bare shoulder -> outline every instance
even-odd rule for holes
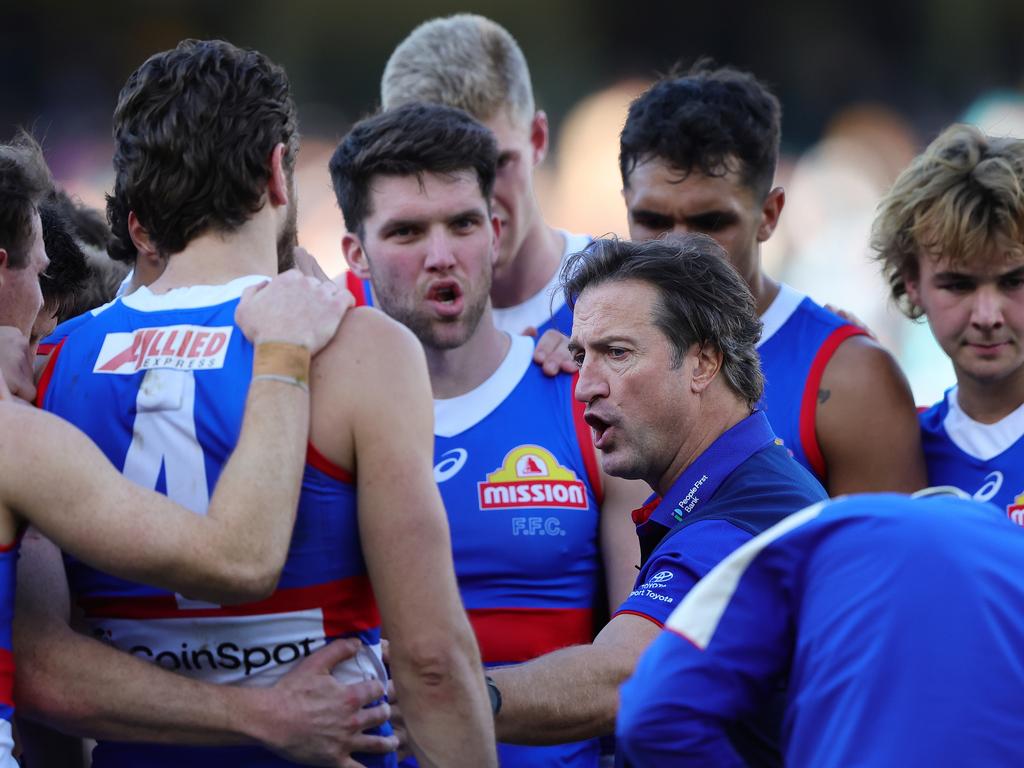
[[[357,432],[385,431],[393,417],[430,407],[430,388],[424,353],[418,340],[410,331],[378,310],[359,306],[349,311],[331,343],[314,358],[311,374],[312,408],[311,442],[328,458],[346,468],[353,467]]]
[[[826,367],[822,377],[821,387],[823,391],[819,401],[824,397],[850,398],[859,401],[881,397],[887,401],[893,398],[913,404],[908,382],[893,355],[872,338],[864,335],[857,335],[849,338],[839,345]]]

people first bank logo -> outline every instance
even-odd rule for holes
[[[210,327],[190,325],[176,325],[156,328],[143,328],[130,332],[108,333],[105,338],[93,369],[95,373],[130,375],[142,370],[158,368],[185,370],[206,370],[223,368],[234,326]]]
[[[548,450],[536,445],[522,445],[507,453],[499,469],[487,475],[486,481],[478,482],[479,505],[481,510],[510,508],[514,509],[539,508],[586,509],[588,505],[585,486],[572,471],[562,466]]]

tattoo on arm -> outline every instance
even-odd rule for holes
[[[829,389],[820,388],[818,394],[818,404],[824,404],[830,397],[831,393]]]

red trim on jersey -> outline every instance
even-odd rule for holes
[[[355,299],[355,306],[367,306],[371,303],[367,299],[364,282],[360,279],[350,270],[345,273],[345,281],[346,287],[352,294]]]
[[[15,664],[13,654],[10,649],[0,648],[0,704],[14,708],[13,685],[15,668]]]
[[[58,342],[45,366],[42,374],[37,385],[37,391],[35,403],[37,407],[42,408],[45,396],[47,390],[53,375],[58,356],[66,340],[66,338]]]
[[[591,609],[496,608],[492,609],[468,609],[467,613],[480,647],[482,658],[485,663],[502,663],[523,662],[570,645],[589,644],[593,638],[593,618]]]
[[[36,356],[47,356],[59,345],[57,344],[40,342],[37,346]]]
[[[816,415],[818,391],[827,365],[840,344],[853,336],[868,335],[863,329],[853,325],[845,325],[837,328],[828,336],[819,348],[812,362],[801,400],[799,427],[800,442],[805,455],[818,478],[824,482],[827,477],[827,469],[816,434]]]
[[[355,485],[355,478],[353,474],[347,470],[335,464],[321,454],[310,441],[307,445],[306,463],[327,475],[346,484]]]
[[[276,614],[318,609],[324,612],[325,634],[332,635],[370,629],[379,626],[379,615],[368,576],[362,575],[306,587],[278,589],[266,600],[239,605],[204,608],[180,608],[173,594],[123,597],[111,596],[78,598],[77,602],[89,618],[140,619],[231,617],[238,616]]]
[[[604,496],[600,470],[590,426],[583,420],[586,404],[573,397],[572,404],[573,417],[576,434],[588,480],[593,491],[597,505],[602,505]],[[573,376],[573,393],[575,391],[579,375],[578,373]]]
[[[634,615],[645,619],[655,624],[660,628],[664,628],[664,624],[651,616],[642,612],[630,610],[620,610],[613,613],[612,619],[620,615]]]

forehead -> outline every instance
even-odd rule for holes
[[[578,298],[574,309],[573,340],[580,344],[613,338],[626,338],[635,339],[659,332],[652,320],[655,303],[660,301],[660,294],[652,284],[639,280],[628,279],[607,281],[585,288]]]
[[[380,175],[374,177],[369,185],[371,213],[367,220],[377,223],[393,219],[415,219],[430,218],[464,211],[477,207],[486,209],[487,203],[482,194],[475,171],[468,169],[449,174],[426,173],[406,176]]]
[[[960,274],[974,275],[979,277],[996,276],[1024,268],[1024,247],[1010,243],[1003,238],[989,243],[980,250],[965,257],[958,257],[947,254],[939,248],[920,249],[919,268],[924,275],[950,272]]]
[[[672,208],[676,207],[697,210],[749,207],[755,203],[753,192],[744,185],[738,172],[730,171],[720,176],[707,176],[695,168],[686,174],[662,158],[656,157],[638,163],[629,176],[629,184],[623,189],[630,207]]]
[[[528,141],[530,132],[528,123],[524,124],[523,120],[514,118],[507,109],[502,109],[494,117],[482,122],[494,135],[499,147],[499,151],[503,151],[510,147]]]

